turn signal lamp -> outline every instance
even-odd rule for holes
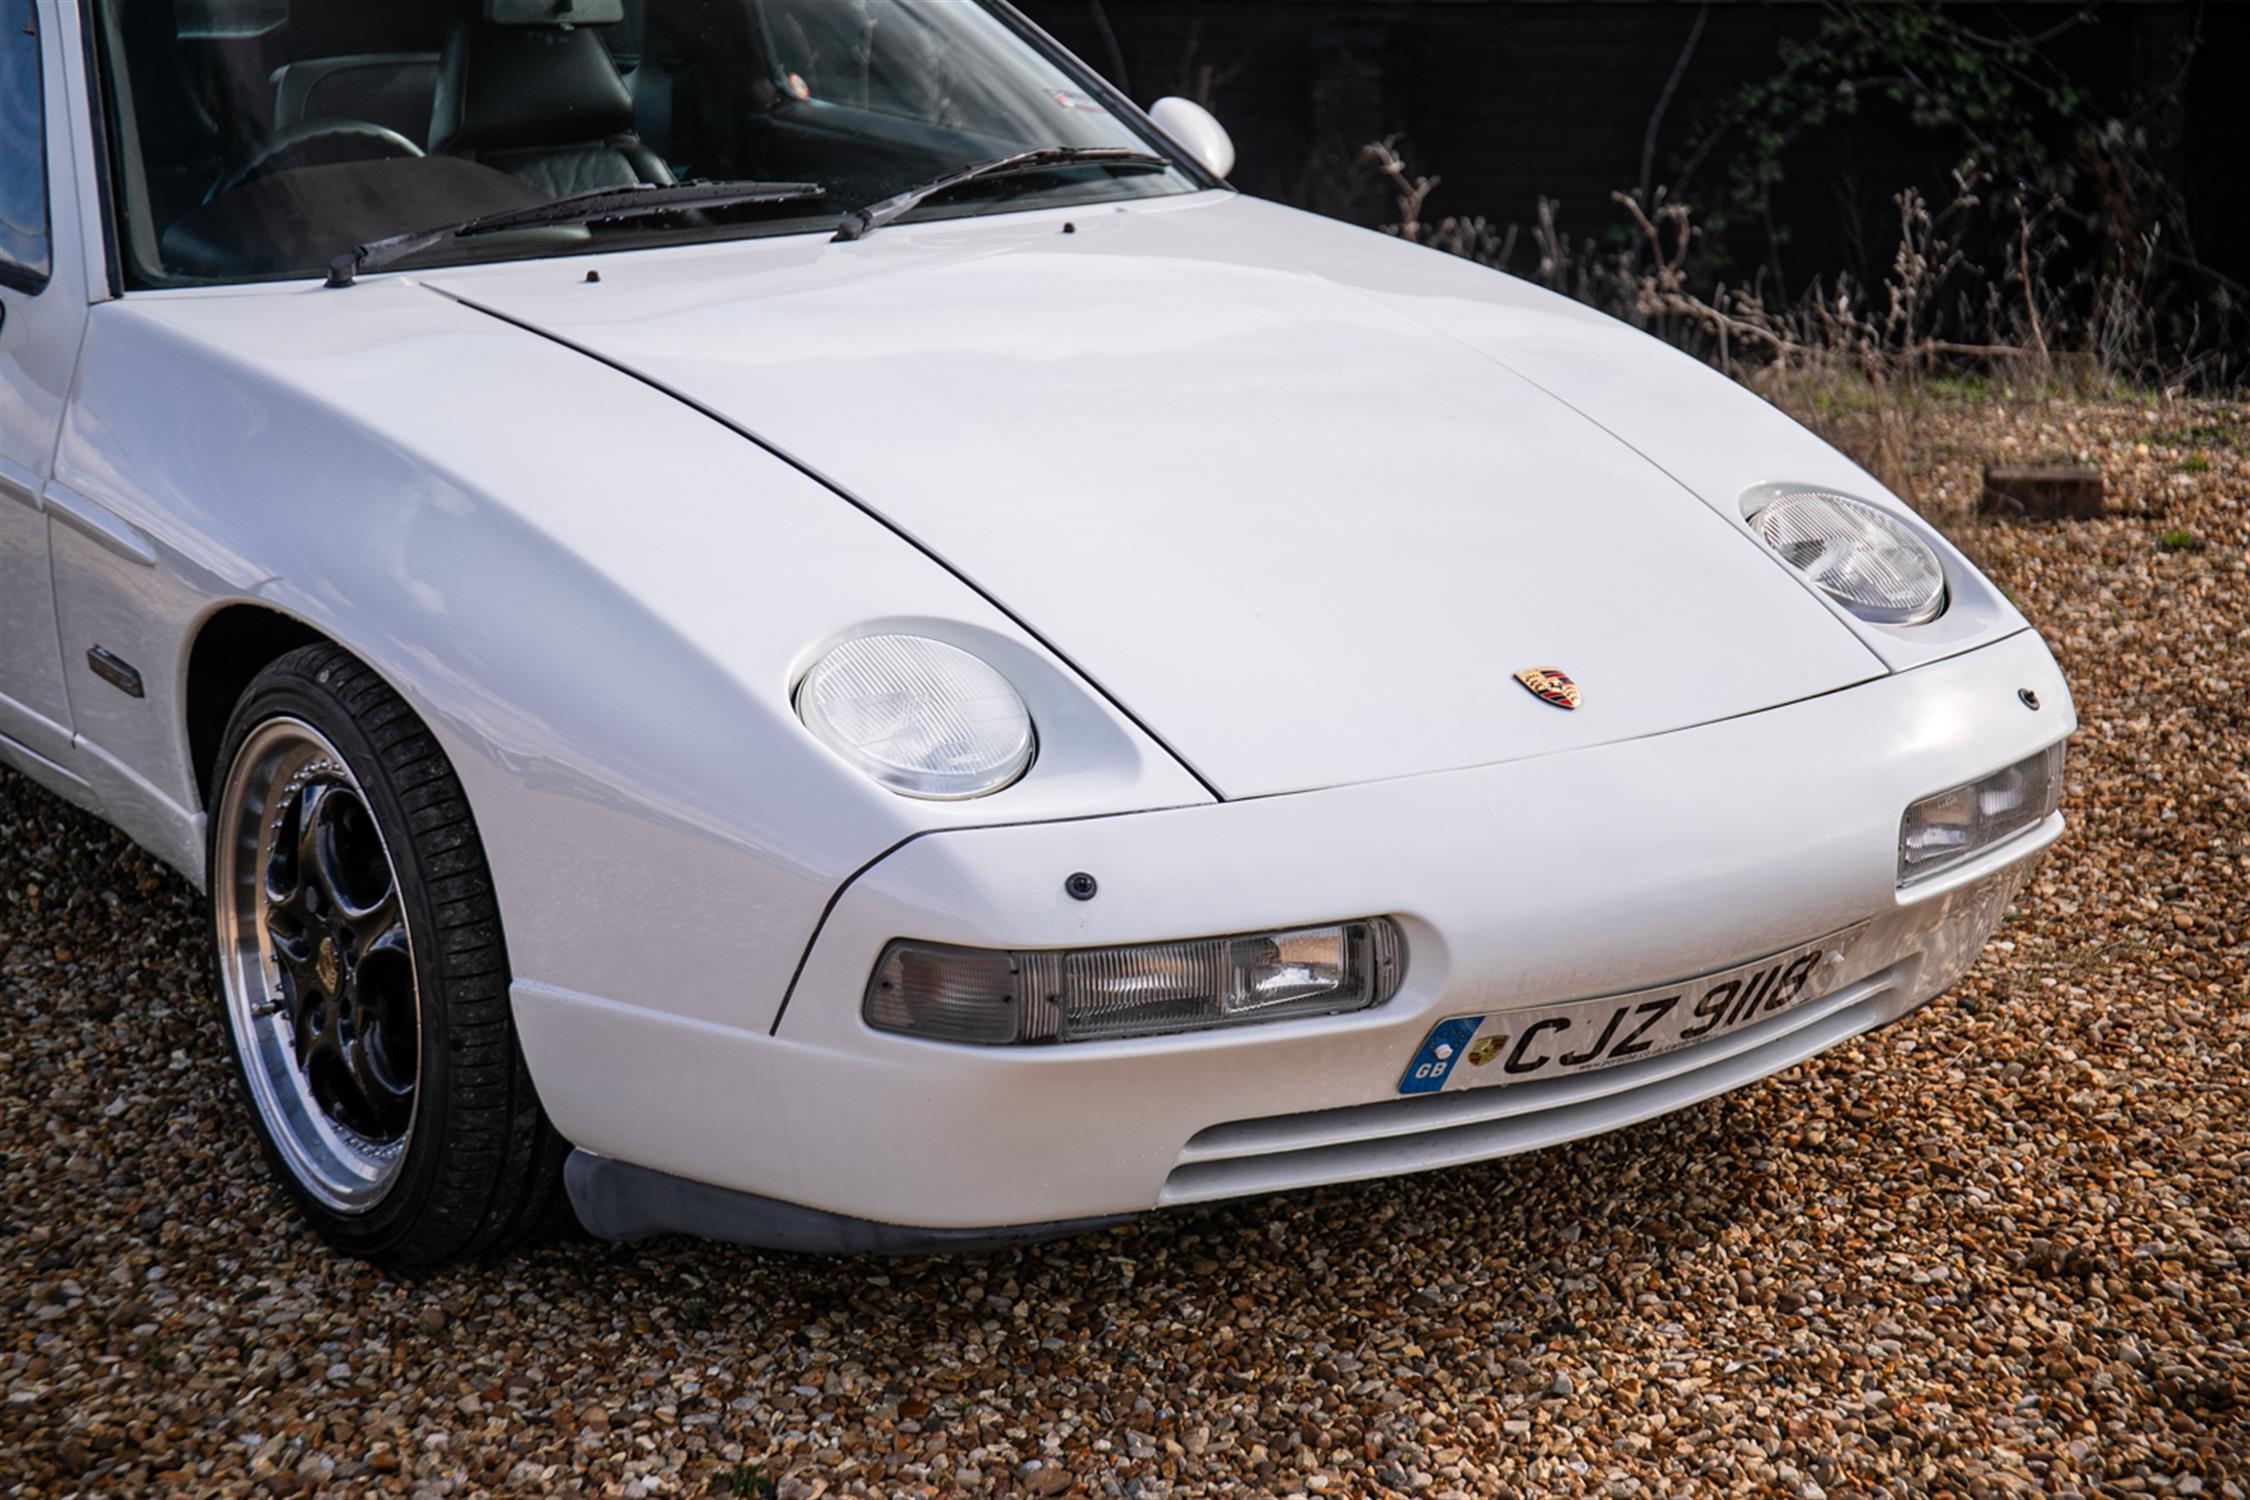
[[[1902,822],[1899,844],[1898,884],[1903,887],[1931,878],[2040,825],[2059,808],[2063,787],[2064,745],[2059,742],[2040,753],[1982,779],[1921,800],[1909,807]]]
[[[977,1045],[1069,1043],[1191,1032],[1363,1010],[1382,1004],[1397,992],[1404,948],[1395,923],[1377,918],[1293,930],[1144,945],[1058,951],[998,951],[905,941],[891,943],[873,973],[862,1014],[878,1030]]]

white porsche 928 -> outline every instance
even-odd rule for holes
[[[684,1231],[782,1249],[905,1251],[1002,1245],[1172,1206],[1458,1164],[1580,1139],[1735,1089],[1909,1014],[1961,975],[2053,839],[2072,701],[2041,638],[1959,552],[1863,471],[1721,375],[1627,327],[1500,273],[1231,192],[1232,144],[1207,112],[1172,98],[1143,113],[999,0],[0,0],[0,760],[104,817],[209,891],[222,1029],[274,1172],[321,1235],[355,1256],[422,1264],[513,1243],[570,1214],[614,1239]]]

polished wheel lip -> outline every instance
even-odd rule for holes
[[[281,716],[263,721],[246,739],[230,767],[215,816],[212,885],[220,977],[230,1026],[254,1104],[296,1182],[322,1206],[341,1215],[360,1216],[376,1208],[398,1184],[419,1115],[421,994],[398,868],[370,807],[367,820],[390,876],[406,941],[416,1063],[408,1122],[396,1139],[375,1140],[339,1120],[319,1097],[298,1050],[298,1025],[283,997],[282,969],[267,922],[275,905],[265,876],[279,837],[299,796],[315,785],[343,790],[367,807],[365,792],[343,756],[320,731],[299,718]],[[324,942],[319,960],[325,970],[336,961]]]

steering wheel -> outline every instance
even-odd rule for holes
[[[319,120],[305,122],[272,136],[247,157],[224,173],[204,196],[207,203],[265,177],[292,169],[385,160],[424,158],[424,149],[400,133],[372,122],[355,120]]]

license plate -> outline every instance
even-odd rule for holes
[[[1397,1087],[1403,1096],[1444,1090],[1531,1082],[1643,1060],[1720,1037],[1814,1001],[1832,990],[1854,944],[1866,929],[1865,923],[1825,938],[1730,969],[1671,985],[1622,995],[1544,1007],[1453,1017],[1434,1026]]]

